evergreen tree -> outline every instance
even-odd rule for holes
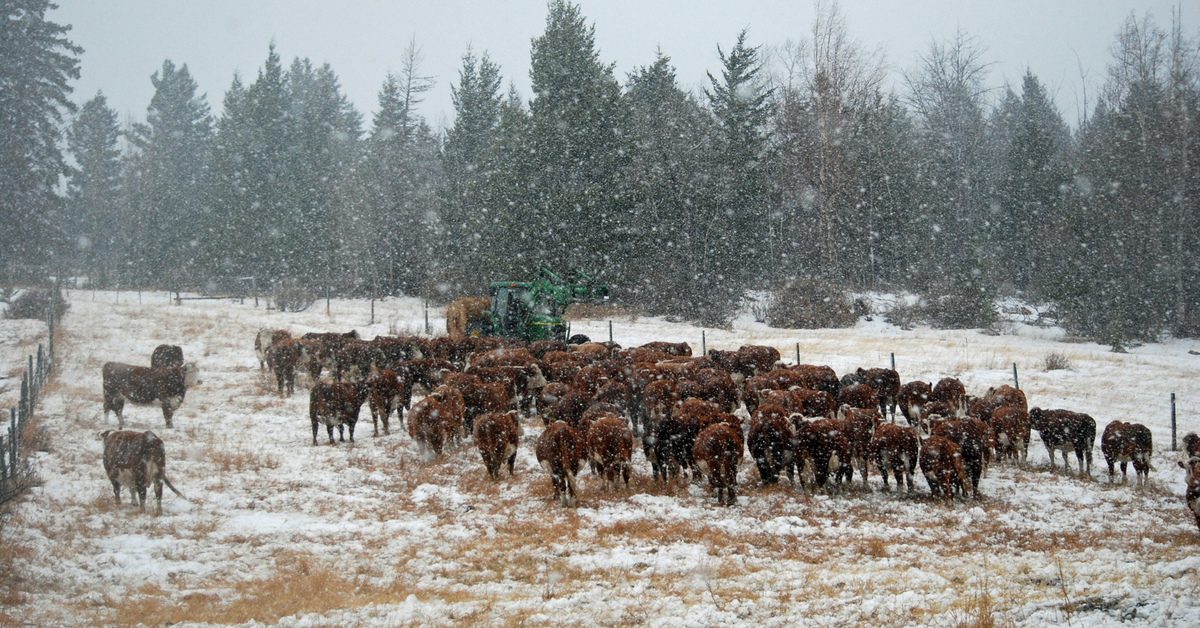
[[[746,45],[747,30],[739,32],[735,45],[727,54],[718,47],[722,68],[720,80],[708,74],[710,86],[705,92],[720,131],[720,137],[714,154],[717,200],[726,212],[725,226],[715,246],[725,252],[716,263],[716,274],[730,291],[724,301],[735,307],[741,294],[754,277],[761,277],[771,265],[769,252],[762,245],[768,241],[766,213],[766,124],[771,114],[771,90],[764,86],[759,48]]]
[[[130,189],[133,217],[142,231],[135,247],[130,250],[137,281],[167,282],[167,288],[176,288],[175,282],[184,275],[184,268],[196,264],[199,245],[197,227],[204,224],[202,192],[207,145],[211,132],[211,119],[204,95],[196,95],[197,87],[185,64],[178,68],[167,59],[160,70],[150,77],[156,91],[148,108],[146,123],[134,125],[130,140],[138,152],[130,165],[134,182]]]
[[[100,92],[82,106],[67,132],[67,146],[77,165],[72,171],[66,190],[64,229],[67,238],[65,254],[74,261],[77,271],[86,273],[92,281],[107,285],[114,271],[112,263],[116,249],[119,219],[115,211],[119,201],[121,166],[121,157],[119,145],[120,132],[116,112],[108,107],[105,96]]]
[[[9,261],[45,263],[62,241],[61,226],[55,216],[60,201],[55,193],[60,177],[68,173],[59,145],[64,112],[75,112],[75,105],[68,99],[72,89],[68,81],[79,78],[79,56],[83,51],[66,37],[69,27],[46,20],[46,12],[54,6],[47,0],[9,0],[0,7],[0,170],[0,252],[0,266]]]
[[[486,158],[496,138],[502,107],[500,70],[485,53],[477,59],[469,49],[463,57],[463,66],[459,73],[459,85],[451,88],[455,114],[454,124],[446,133],[443,162],[444,185],[440,192],[441,210],[440,260],[448,275],[477,275],[478,240],[469,228],[471,217],[483,210],[476,192],[485,176]]]

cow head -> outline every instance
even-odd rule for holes
[[[199,368],[195,362],[188,362],[183,366],[184,384],[185,388],[190,388],[194,386],[197,386],[203,383],[200,379],[200,373]]]

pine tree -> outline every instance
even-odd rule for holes
[[[79,78],[79,56],[83,51],[65,36],[70,28],[47,20],[46,13],[53,5],[47,0],[12,0],[3,3],[0,15],[0,177],[0,260],[45,263],[62,244],[61,226],[55,214],[60,202],[55,192],[61,176],[68,174],[59,144],[64,113],[75,112],[75,105],[68,99],[72,89],[68,81]]]
[[[133,183],[130,188],[133,217],[144,231],[136,247],[131,250],[137,281],[165,282],[167,288],[176,288],[179,278],[191,272],[183,269],[198,263],[199,237],[196,229],[204,223],[202,192],[207,145],[211,132],[211,120],[205,96],[196,94],[197,86],[185,65],[177,67],[167,59],[160,70],[150,77],[156,91],[148,108],[146,122],[134,126],[130,139],[138,152],[131,164]]]
[[[764,86],[759,49],[746,44],[748,32],[744,30],[739,33],[735,46],[727,54],[718,47],[722,68],[720,80],[708,74],[710,86],[705,92],[720,131],[720,137],[713,158],[716,168],[718,202],[726,211],[725,227],[719,241],[713,244],[725,252],[716,265],[718,279],[725,284],[729,292],[725,301],[736,304],[742,292],[754,278],[762,276],[770,265],[770,256],[762,244],[768,240],[766,213],[766,124],[771,114],[770,99],[773,91]]]
[[[106,286],[113,275],[112,265],[117,242],[119,220],[115,210],[120,198],[121,171],[120,134],[116,112],[108,107],[105,96],[100,92],[84,104],[67,132],[67,146],[77,165],[72,171],[67,185],[63,226],[67,240],[66,256],[73,260],[77,271],[86,273],[92,281]]]

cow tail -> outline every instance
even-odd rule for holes
[[[179,497],[186,501],[190,501],[184,496],[175,488],[167,477],[164,472],[162,477],[164,482],[167,487]]]

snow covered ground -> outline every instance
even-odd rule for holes
[[[1200,534],[1182,504],[1182,473],[1171,450],[1169,394],[1178,393],[1180,435],[1200,428],[1200,361],[1190,340],[1148,344],[1119,355],[1092,343],[1063,343],[1061,332],[1010,322],[999,336],[972,331],[901,330],[876,319],[845,330],[777,330],[742,318],[729,330],[710,330],[648,318],[613,319],[613,339],[627,347],[659,339],[727,349],[750,343],[774,345],[788,359],[831,366],[838,371],[889,365],[892,352],[903,381],[959,376],[972,394],[1012,381],[1014,362],[1031,405],[1087,411],[1102,426],[1115,419],[1143,422],[1152,429],[1157,450],[1149,489],[1109,484],[1098,442],[1090,480],[1049,472],[1046,451],[1035,437],[1029,470],[996,464],[981,485],[985,498],[945,505],[931,499],[921,477],[915,497],[883,492],[879,475],[838,497],[810,496],[786,484],[762,489],[749,459],[742,461],[738,507],[718,507],[698,484],[655,485],[639,450],[631,489],[606,494],[586,471],[577,509],[550,504],[550,482],[535,463],[532,446],[541,424],[527,419],[515,477],[490,482],[471,444],[425,463],[402,428],[375,439],[361,418],[354,445],[312,447],[305,377],[295,396],[281,400],[258,365],[251,343],[258,327],[286,328],[294,332],[359,330],[363,336],[424,331],[424,308],[415,298],[376,302],[373,325],[368,301],[319,302],[307,313],[278,313],[247,303],[196,300],[173,306],[166,293],[72,293],[59,338],[58,375],[40,406],[50,445],[34,457],[42,481],[6,524],[3,539],[14,565],[0,619],[35,625],[455,626],[464,625],[842,626],[847,625],[1200,626]],[[192,389],[169,430],[156,407],[126,407],[126,429],[153,429],[166,443],[169,475],[188,500],[166,493],[161,518],[115,503],[101,464],[99,431],[116,427],[102,417],[100,367],[106,360],[147,363],[154,345],[176,343],[202,367],[202,386]],[[23,322],[0,321],[2,376],[14,370],[39,330]],[[575,321],[571,331],[607,340],[608,320]],[[1043,361],[1050,352],[1064,354],[1071,368],[1046,372]],[[445,329],[438,309],[429,311],[431,327]]]

